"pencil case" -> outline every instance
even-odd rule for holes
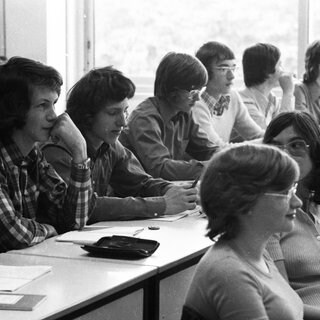
[[[126,236],[119,236],[115,235],[113,236],[100,238],[97,242],[91,245],[85,245],[80,247],[93,255],[96,255],[108,258],[121,259],[137,259],[149,257],[151,255],[156,251],[160,244],[158,241],[138,238]]]

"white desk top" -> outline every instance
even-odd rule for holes
[[[157,267],[159,272],[161,272],[191,259],[196,256],[205,252],[212,243],[205,235],[206,230],[207,220],[203,218],[194,216],[190,216],[173,222],[156,221],[148,220],[123,221],[107,222],[101,222],[94,225],[99,226],[141,226],[146,228],[137,236],[141,238],[157,240],[160,244],[159,248],[148,258],[136,260],[118,260],[92,257],[77,244],[57,242],[54,238],[49,239],[35,246],[20,250],[13,250],[9,252],[13,254],[30,255],[35,255],[85,260],[88,261],[93,260],[95,261],[100,260],[117,263],[118,265],[129,264],[149,266]],[[159,226],[160,230],[149,230],[147,226]]]
[[[0,263],[6,265],[31,265],[40,264],[52,266],[52,272],[42,276],[16,291],[14,293],[45,294],[48,298],[32,311],[12,311],[0,310],[0,319],[21,320],[28,320],[43,319],[53,315],[57,318],[75,310],[88,305],[103,298],[107,297],[114,293],[138,283],[156,274],[157,270],[153,267],[122,264],[103,260],[94,262],[89,260],[63,259],[37,256],[2,253],[0,256]]]

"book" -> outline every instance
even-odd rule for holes
[[[56,241],[77,243],[75,244],[89,245],[97,242],[100,238],[110,236],[116,235],[131,236],[135,236],[145,229],[142,227],[105,227],[101,228],[93,228],[89,231],[71,231],[63,234],[57,237]],[[88,228],[90,229],[90,225]]]
[[[52,270],[52,266],[18,266],[4,265],[0,265],[0,291],[14,291],[45,274]]]
[[[46,295],[30,294],[20,294],[4,293],[0,293],[0,310],[12,310],[31,311],[43,301],[46,299]]]

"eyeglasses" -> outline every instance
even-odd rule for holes
[[[179,89],[176,90],[186,93],[188,93],[189,96],[188,97],[189,99],[193,99],[196,96],[200,96],[206,89],[206,87],[202,87],[201,89],[193,89],[191,90]]]
[[[309,149],[309,145],[307,145],[305,141],[301,139],[297,139],[285,144],[279,144],[275,142],[272,142],[272,146],[273,145],[283,150],[284,150],[288,151],[289,154],[293,156],[303,156],[307,154],[308,154]]]
[[[295,195],[297,190],[297,185],[299,184],[295,183],[286,193],[273,193],[267,192],[263,194],[267,196],[282,197],[290,199]]]
[[[230,71],[234,73],[238,68],[238,66],[233,66],[229,67],[225,66],[214,66],[216,67],[212,67],[217,70],[218,70],[223,74],[225,75],[226,74]]]

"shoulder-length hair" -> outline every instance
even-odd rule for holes
[[[268,79],[269,75],[274,73],[276,71],[275,67],[280,58],[280,50],[275,46],[271,44],[265,43],[258,43],[254,45],[245,49],[242,60],[244,80],[246,86],[250,87],[264,83]]]
[[[189,90],[201,88],[206,85],[208,79],[206,70],[200,61],[196,57],[183,53],[170,52],[164,56],[159,65],[156,71],[156,74],[154,88],[154,95],[159,98],[164,99],[168,99],[171,94],[181,89],[191,91]]]
[[[266,144],[272,144],[274,137],[275,137],[288,127],[292,126],[293,128],[309,146],[309,152],[311,160],[313,164],[313,169],[309,176],[309,189],[315,191],[314,200],[315,202],[320,204],[320,130],[319,126],[314,118],[309,113],[303,112],[293,111],[295,112],[285,112],[280,114],[271,121],[268,126],[265,133],[263,141]]]

